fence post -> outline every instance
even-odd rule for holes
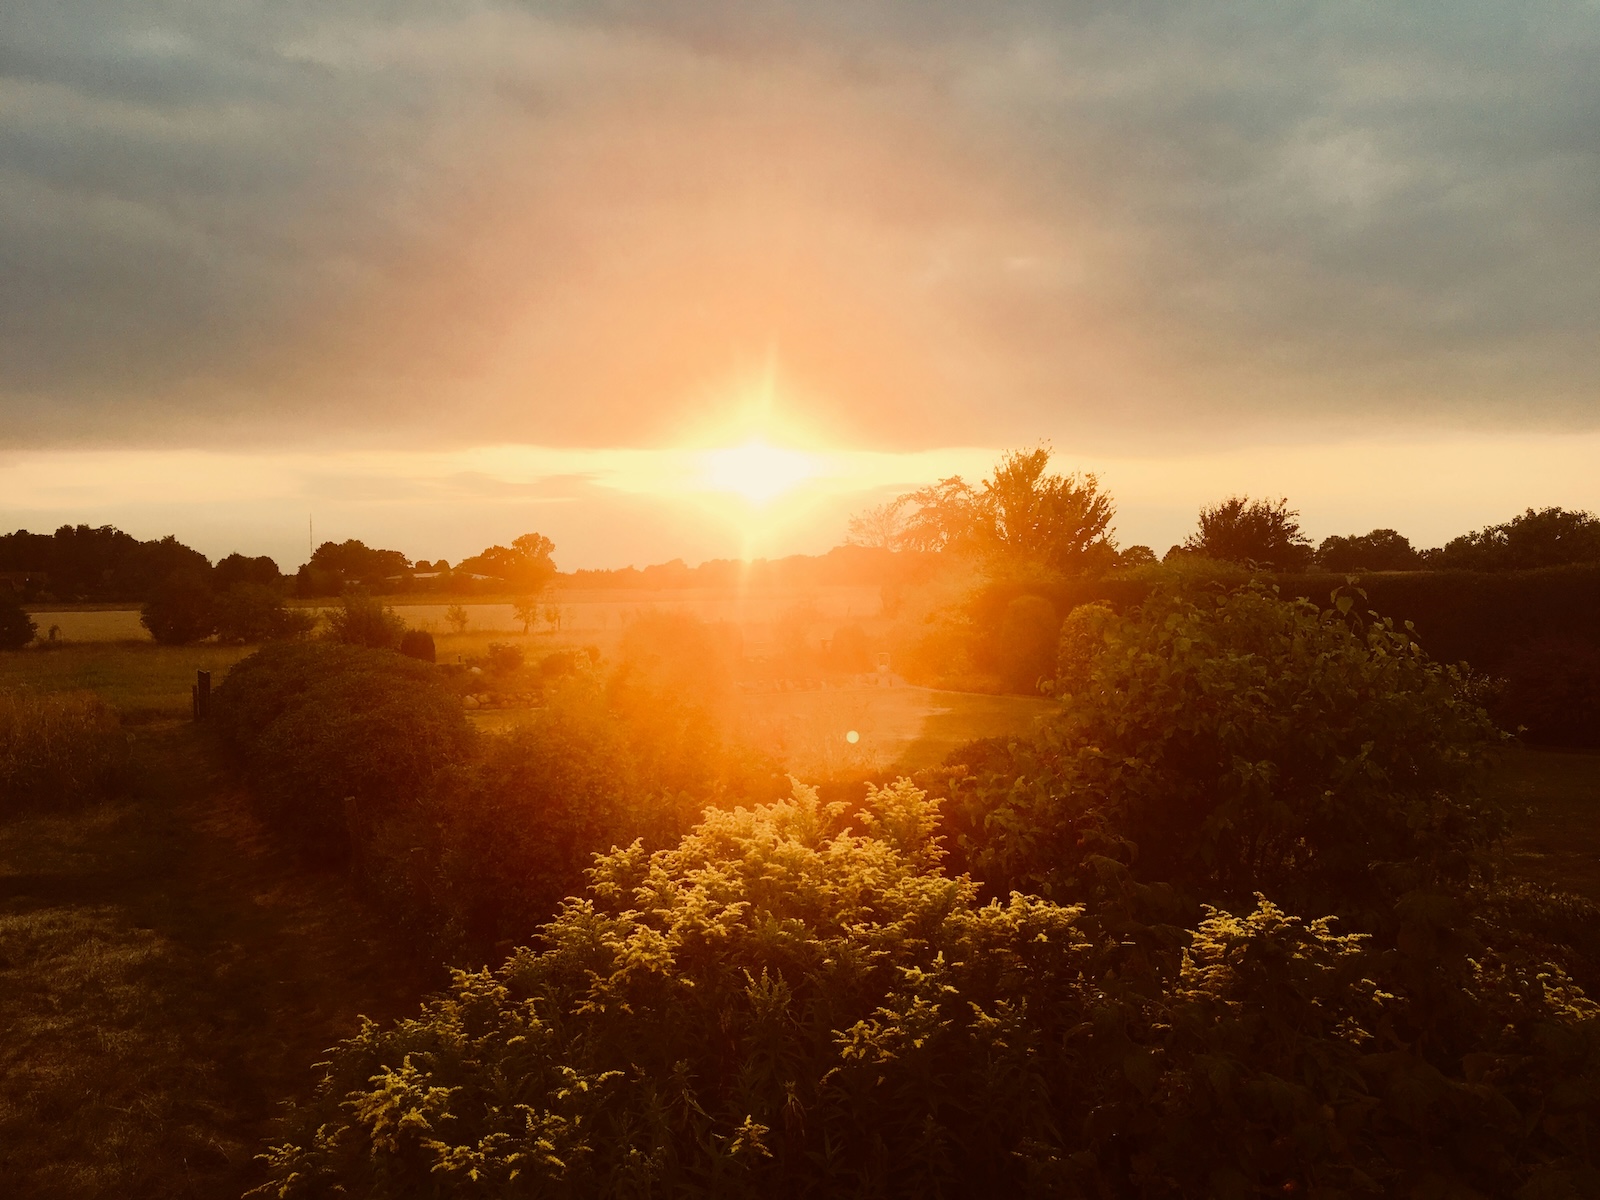
[[[193,719],[197,722],[202,721],[208,716],[211,685],[211,672],[204,670],[198,670],[196,682],[192,689],[193,713]]]

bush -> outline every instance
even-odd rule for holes
[[[18,650],[29,644],[37,634],[37,626],[25,611],[19,598],[8,588],[0,588],[0,650]]]
[[[1505,682],[1496,704],[1496,712],[1507,725],[1524,727],[1527,740],[1536,744],[1576,747],[1600,747],[1600,644],[1569,638],[1549,638],[1522,649],[1503,668]]]
[[[1473,852],[1498,830],[1496,812],[1484,797],[1483,767],[1499,736],[1461,675],[1426,658],[1406,631],[1385,621],[1357,624],[1349,595],[1328,612],[1256,588],[1221,594],[1156,593],[1134,617],[1120,617],[1104,607],[1079,608],[1063,631],[1060,715],[1035,742],[1018,742],[1001,769],[972,776],[962,790],[963,847],[973,871],[1003,891],[1014,886],[1060,897],[1090,894],[1095,855],[1124,861],[1141,880],[1174,883],[1202,901],[1239,905],[1261,890],[1301,911],[1359,914],[1364,925],[1413,887],[1466,876]]]
[[[1061,623],[1052,604],[1041,596],[1025,595],[1012,600],[1007,606],[1000,633],[1000,665],[1002,678],[1009,691],[1038,694],[1040,682],[1053,678],[1058,637]]]
[[[511,675],[521,669],[524,659],[521,648],[512,644],[493,642],[487,646],[485,659],[486,667],[490,672],[500,675]]]
[[[518,950],[498,972],[457,972],[452,991],[392,1028],[370,1024],[331,1054],[317,1096],[288,1119],[288,1140],[271,1150],[265,1196],[932,1196],[1571,1195],[1592,1170],[1586,1132],[1595,1118],[1596,1008],[1557,971],[1483,949],[1470,958],[1439,937],[1399,956],[1258,899],[1241,917],[1214,908],[1188,932],[1021,895],[983,905],[974,882],[941,870],[937,807],[904,782],[870,792],[856,812],[797,786],[791,801],[712,814],[675,848],[648,855],[637,845],[600,859],[587,892],[544,930],[544,951]]]
[[[205,575],[196,570],[185,569],[173,573],[152,591],[141,612],[141,621],[157,642],[175,645],[188,644],[211,635],[216,630],[216,598]]]
[[[330,614],[328,620],[328,635],[331,640],[349,645],[377,649],[396,649],[407,628],[402,619],[376,599],[363,593],[351,592],[342,597],[341,606]]]
[[[27,810],[60,810],[113,796],[126,782],[127,742],[115,712],[92,693],[43,694],[14,690],[0,691],[0,816]]]
[[[316,857],[341,858],[364,849],[385,823],[422,802],[440,772],[467,761],[473,739],[458,699],[440,684],[435,668],[391,652],[340,645],[287,643],[268,646],[235,666],[215,695],[214,727],[247,766],[269,821]]]
[[[275,587],[254,583],[240,583],[232,586],[217,599],[215,607],[215,625],[219,640],[241,644],[249,644],[291,639],[309,634],[316,624],[316,617],[311,613],[287,607],[280,592]]]
[[[436,651],[434,639],[431,633],[424,630],[416,630],[408,629],[401,637],[398,648],[401,654],[428,663],[434,663],[436,659]]]

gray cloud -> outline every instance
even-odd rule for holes
[[[1108,449],[1259,434],[1305,438],[1356,424],[1593,426],[1600,414],[1600,100],[1594,8],[1586,4],[1342,6],[1264,4],[628,3],[241,4],[12,0],[0,39],[0,407],[10,444],[532,441],[612,445],[661,438],[727,408],[730,382],[773,353],[792,401],[836,435],[898,446],[1071,438]]]

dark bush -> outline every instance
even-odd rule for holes
[[[1130,618],[1101,607],[1080,608],[1067,623],[1063,639],[1060,714],[1035,741],[1019,741],[1006,769],[970,779],[956,812],[970,822],[963,841],[969,867],[1002,893],[1013,886],[1063,898],[1094,894],[1096,856],[1126,862],[1139,880],[1176,884],[1201,901],[1242,905],[1261,890],[1303,911],[1340,912],[1370,923],[1408,889],[1466,877],[1473,851],[1497,830],[1494,810],[1483,797],[1482,769],[1499,736],[1461,676],[1422,655],[1407,632],[1382,622],[1356,627],[1351,597],[1342,597],[1344,614],[1250,588],[1224,595],[1156,593]]]
[[[521,648],[513,644],[493,642],[487,646],[485,656],[485,668],[491,672],[500,675],[511,675],[521,669],[525,658]]]
[[[1036,595],[1025,595],[1012,600],[1006,608],[999,639],[999,665],[1004,683],[1010,691],[1038,694],[1040,682],[1054,677],[1058,636],[1061,624],[1054,607],[1048,600]]]
[[[37,627],[23,607],[20,598],[8,587],[0,584],[0,650],[18,650],[29,644],[37,634]]]
[[[339,859],[364,848],[384,823],[422,802],[440,772],[466,762],[473,738],[457,698],[441,686],[436,669],[395,653],[347,646],[314,643],[270,645],[234,667],[215,695],[214,727],[247,767],[270,822],[313,856]]]
[[[1496,704],[1496,712],[1507,726],[1524,727],[1526,740],[1536,744],[1575,747],[1600,747],[1600,644],[1574,639],[1550,638],[1523,648],[1503,666],[1504,685]]]
[[[214,609],[216,632],[220,641],[242,644],[261,643],[304,636],[314,628],[317,618],[309,612],[289,608],[277,588],[255,583],[240,583],[233,586],[216,598]]]
[[[336,642],[373,649],[396,649],[406,629],[404,621],[377,599],[360,592],[351,592],[342,597],[340,606],[328,615],[328,637]]]
[[[401,637],[399,644],[399,653],[423,662],[432,663],[436,662],[436,649],[434,639],[431,633],[424,630],[408,629]]]
[[[141,621],[158,643],[179,645],[191,643],[211,635],[216,630],[216,597],[206,576],[195,570],[182,570],[166,577],[151,593],[141,612]]]

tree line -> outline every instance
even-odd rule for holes
[[[1004,453],[988,478],[973,486],[957,475],[897,497],[851,518],[848,537],[852,544],[903,551],[965,553],[1002,568],[1035,567],[1073,576],[1155,563],[1158,557],[1149,546],[1135,545],[1119,550],[1114,539],[1115,503],[1093,473],[1051,473],[1051,451],[1042,447]],[[1600,562],[1600,518],[1591,512],[1553,507],[1529,509],[1507,521],[1461,535],[1436,548],[1417,548],[1397,530],[1382,528],[1362,534],[1330,535],[1317,544],[1303,531],[1300,512],[1285,497],[1266,499],[1235,495],[1200,508],[1195,531],[1165,552],[1164,561],[1189,555],[1280,571],[1299,571],[1314,567],[1332,571],[1474,570],[1494,572]]]

